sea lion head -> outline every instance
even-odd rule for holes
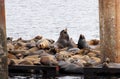
[[[81,34],[80,33],[79,39],[85,39],[85,36]]]

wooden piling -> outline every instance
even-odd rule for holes
[[[120,63],[120,0],[99,0],[99,6],[100,22],[100,33],[101,47],[101,51],[103,54],[103,59],[104,61],[106,57],[110,58],[111,61],[116,63]]]
[[[7,61],[7,50],[6,47],[7,49],[6,44],[6,30],[5,17],[5,5],[4,0],[0,0],[0,79],[8,79],[8,74]]]

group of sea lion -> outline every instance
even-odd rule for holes
[[[52,39],[48,39],[44,38],[41,36],[37,36],[34,38],[29,40],[25,40],[21,38],[19,38],[16,40],[14,40],[10,37],[7,38],[7,42],[8,58],[8,65],[36,65],[53,66],[59,66],[61,69],[62,70],[70,72],[71,71],[75,71],[76,73],[76,69],[86,67],[93,67],[102,63],[101,54],[99,50],[99,46],[100,42],[99,40],[95,39],[88,41],[86,41],[85,36],[81,34],[80,34],[77,45],[69,36],[69,35],[66,28],[60,32],[60,35],[57,41],[55,41]]]

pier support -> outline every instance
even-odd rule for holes
[[[105,59],[107,57],[109,57],[111,61],[116,63],[120,63],[120,0],[99,0],[99,6],[100,22],[100,32],[101,48],[101,52],[102,52],[104,57],[103,59]]]
[[[5,5],[4,0],[0,0],[0,79],[8,79],[8,74],[7,61],[7,51],[6,47],[7,49],[6,44],[6,30],[5,17],[5,7],[4,3]]]

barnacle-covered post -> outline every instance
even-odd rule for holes
[[[0,0],[0,79],[8,79],[8,74],[7,61],[7,55],[6,42],[6,30],[5,17],[5,5],[4,0]]]
[[[110,58],[111,61],[116,63],[120,63],[120,0],[99,0],[99,6],[100,22],[100,33],[101,47],[101,51],[103,54],[103,59],[107,58],[106,57]]]

